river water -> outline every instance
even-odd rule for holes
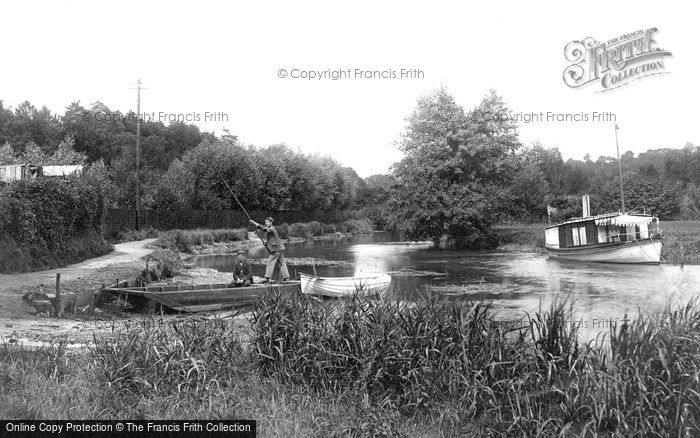
[[[611,323],[619,323],[626,317],[635,317],[641,312],[658,313],[670,304],[673,310],[700,293],[700,265],[679,265],[675,264],[647,265],[588,264],[551,260],[545,254],[525,252],[476,252],[435,250],[429,242],[399,242],[385,232],[370,235],[350,237],[332,241],[325,240],[288,243],[286,254],[291,275],[303,272],[320,276],[358,276],[364,273],[402,271],[428,271],[443,274],[432,279],[432,288],[434,292],[471,300],[485,300],[490,302],[501,318],[520,319],[546,309],[553,300],[566,300],[572,307],[571,324],[578,326],[582,340],[589,340],[609,330]],[[195,265],[229,272],[233,269],[233,256],[228,255],[200,256],[195,259]],[[256,275],[264,274],[265,248],[250,250],[249,256],[254,262],[253,268]]]

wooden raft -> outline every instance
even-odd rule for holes
[[[242,307],[255,303],[270,290],[280,293],[294,293],[300,291],[300,281],[292,281],[284,283],[275,283],[233,288],[224,283],[216,284],[129,287],[125,283],[121,283],[106,287],[102,289],[103,293],[115,296],[131,305],[137,309],[154,309],[158,304],[176,311],[189,312],[209,311]]]

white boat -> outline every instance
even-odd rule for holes
[[[615,123],[615,130],[620,186],[621,212],[591,216],[590,199],[588,195],[582,197],[582,217],[571,219],[545,229],[545,248],[550,257],[583,262],[616,263],[638,264],[643,263],[657,264],[661,261],[662,237],[658,218],[645,214],[622,213],[627,211],[625,207],[622,173],[617,136],[618,127]],[[548,215],[550,210],[548,205]]]
[[[355,294],[363,295],[374,294],[381,294],[389,290],[391,282],[391,276],[387,274],[382,274],[370,275],[359,277],[318,277],[301,273],[301,291],[306,294],[334,297],[342,297],[351,296]]]
[[[614,213],[571,219],[545,229],[545,249],[549,256],[555,258],[585,262],[616,263],[659,263],[661,258],[662,242],[662,236],[658,218],[644,214],[633,214]]]

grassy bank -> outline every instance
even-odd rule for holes
[[[545,238],[544,237],[544,228],[548,225],[544,224],[510,224],[506,225],[500,225],[495,227],[495,231],[498,238],[498,244],[500,249],[509,250],[544,251]]]
[[[663,242],[662,257],[670,262],[683,263],[700,263],[700,221],[669,221],[660,223],[663,234]],[[512,224],[496,226],[495,230],[499,238],[499,245],[502,249],[523,250],[544,250],[544,229],[547,224]]]
[[[409,308],[393,303],[354,299],[333,309],[298,295],[282,297],[271,295],[264,299],[252,317],[250,337],[241,337],[232,320],[149,321],[102,339],[81,354],[68,354],[61,345],[39,350],[0,345],[0,418],[178,418],[250,418],[258,420],[262,436],[563,436],[585,436],[615,434],[623,436],[691,436],[700,432],[700,308],[695,304],[655,318],[644,317],[615,329],[609,345],[579,345],[562,305],[519,326],[496,321],[489,307],[481,304],[428,302]]]
[[[111,252],[114,248],[104,240],[99,232],[89,232],[82,235],[77,235],[53,242],[51,246],[24,241],[19,241],[10,236],[0,236],[0,273],[8,274],[43,270],[64,267],[90,258],[102,256]]]
[[[126,238],[147,238],[155,234],[159,239],[152,244],[156,247],[191,254],[195,252],[195,248],[207,245],[213,245],[219,243],[229,243],[244,242],[248,240],[248,230],[243,228],[227,229],[204,230],[200,229],[190,230],[173,230],[160,232],[153,230],[145,230],[141,232],[125,232],[121,237]],[[326,224],[316,221],[305,223],[281,224],[276,227],[281,239],[307,239],[336,233],[349,234],[365,234],[373,231],[371,222],[365,218],[360,220],[350,220],[337,224]],[[256,239],[255,244],[260,243]]]
[[[700,263],[700,221],[670,221],[668,222],[661,222],[661,228],[663,232],[663,243],[662,256],[666,259],[672,262],[695,263]]]

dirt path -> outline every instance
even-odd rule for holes
[[[43,290],[50,295],[54,291],[56,274],[61,273],[62,292],[80,292],[88,290],[98,290],[101,284],[111,283],[117,278],[125,279],[131,277],[144,267],[144,263],[138,259],[154,251],[145,247],[156,239],[148,239],[115,245],[115,250],[110,254],[58,269],[18,274],[0,274],[0,342],[16,337],[30,344],[36,341],[48,341],[52,339],[70,337],[69,341],[81,342],[84,337],[91,337],[92,331],[86,329],[86,322],[77,318],[49,319],[30,314],[30,306],[22,301],[22,296],[31,290],[38,291]]]
[[[6,295],[14,290],[40,286],[54,288],[56,275],[60,272],[62,281],[69,281],[83,278],[100,268],[112,265],[134,261],[154,251],[144,247],[157,239],[148,239],[140,241],[130,242],[115,245],[115,250],[109,254],[62,268],[49,270],[17,274],[0,274],[0,303],[4,304]]]

